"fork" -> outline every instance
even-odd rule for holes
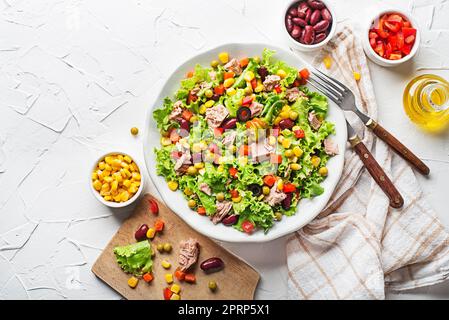
[[[429,167],[425,164],[413,153],[397,139],[374,120],[363,113],[356,107],[354,95],[350,89],[337,80],[329,77],[319,70],[316,69],[311,72],[312,77],[309,78],[310,84],[325,94],[338,105],[341,109],[354,112],[363,122],[367,127],[373,131],[375,135],[386,143],[392,148],[404,159],[413,165],[421,174],[426,175],[430,173]]]

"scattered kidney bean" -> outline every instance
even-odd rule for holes
[[[236,128],[236,124],[237,120],[236,118],[232,118],[225,120],[222,125],[222,128],[225,130],[232,129]]]
[[[224,268],[224,264],[223,260],[217,257],[213,257],[203,261],[200,265],[200,268],[204,271],[208,273],[210,273],[222,270]]]
[[[146,235],[149,228],[148,225],[144,224],[140,226],[135,233],[135,239],[138,241],[142,241],[147,239]]]
[[[279,126],[282,130],[286,129],[290,129],[294,126],[294,122],[290,119],[284,119],[279,122]]]
[[[322,1],[316,0],[300,0],[292,5],[287,11],[285,18],[285,23],[288,33],[297,41],[304,44],[316,44],[324,41],[327,37],[332,26],[332,22],[333,18],[329,10]],[[263,82],[266,75],[263,76],[259,73]]]
[[[284,210],[286,210],[290,209],[293,196],[293,194],[292,193],[288,193],[287,192],[286,197],[282,202],[282,206]]]
[[[229,215],[223,219],[222,222],[224,225],[229,226],[236,224],[238,220],[238,216],[236,215]]]
[[[317,24],[321,19],[321,11],[317,9],[316,10],[315,9],[311,15],[310,20],[310,24],[313,25]]]
[[[267,68],[262,66],[262,68],[261,66],[258,70],[258,73],[261,78],[262,81],[264,81],[266,76],[268,75],[268,71]]]

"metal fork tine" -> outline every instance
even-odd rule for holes
[[[325,95],[337,104],[340,104],[341,102],[339,99],[332,94],[326,89],[320,85],[321,84],[315,82],[313,79],[309,78],[309,79],[308,83],[318,90],[325,94]],[[312,80],[314,81],[311,81]]]
[[[335,90],[341,95],[344,95],[345,93],[345,89],[343,89],[338,86],[331,81],[334,79],[330,79],[330,78],[326,76],[322,76],[318,74],[312,74],[315,76],[325,83],[330,86]]]
[[[337,98],[343,97],[343,95],[339,90],[335,90],[332,86],[328,84],[324,81],[318,78],[319,79],[311,77],[310,76],[309,81],[310,79],[312,80],[319,84],[323,87],[327,89],[327,91],[331,92],[334,96],[339,97]]]
[[[332,78],[331,78],[319,70],[317,68],[316,71],[324,77],[328,79],[330,81],[332,81],[338,85],[343,89],[341,90],[350,90],[345,85],[336,79]]]

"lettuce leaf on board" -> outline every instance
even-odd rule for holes
[[[118,263],[124,272],[132,274],[136,276],[140,276],[148,272],[151,272],[153,263],[152,258],[152,249],[150,244],[147,240],[125,246],[119,246],[114,248],[114,253],[116,257]]]

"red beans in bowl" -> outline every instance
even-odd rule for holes
[[[307,45],[318,44],[327,38],[332,26],[333,17],[329,10],[323,2],[318,0],[302,0],[292,4],[287,11],[285,18],[285,25],[287,30],[291,37],[302,44]]]

